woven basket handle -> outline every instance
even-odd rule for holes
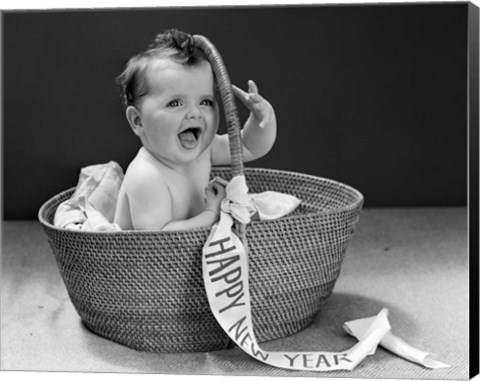
[[[222,101],[226,118],[227,126],[227,130],[229,138],[231,159],[231,167],[232,177],[244,174],[243,154],[239,118],[234,96],[232,92],[231,83],[229,76],[220,54],[211,42],[203,36],[199,35],[194,35],[193,37],[196,45],[203,51],[212,67],[214,74],[216,78]]]
[[[240,122],[234,96],[232,92],[231,82],[227,71],[220,54],[213,44],[206,38],[200,35],[193,35],[195,44],[203,51],[212,67],[217,83],[222,101],[227,124],[227,130],[229,138],[231,161],[231,169],[232,177],[244,174],[243,148],[241,136]],[[236,221],[235,227],[247,251],[246,226]]]

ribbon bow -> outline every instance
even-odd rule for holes
[[[233,178],[227,183],[224,179],[216,178],[212,181],[217,181],[226,186],[226,197],[221,204],[221,211],[230,215],[236,220],[244,224],[248,224],[252,219],[269,220],[279,218],[288,214],[298,207],[301,201],[295,196],[273,191],[266,191],[261,193],[253,194],[248,193],[245,176],[241,175]]]

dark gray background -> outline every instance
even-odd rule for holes
[[[401,206],[466,205],[467,197],[468,3],[437,4],[364,5],[212,8],[25,12],[8,12],[3,17],[4,117],[3,146],[4,162],[4,219],[33,219],[43,202],[57,193],[76,184],[80,167],[115,160],[125,169],[139,147],[139,142],[128,127],[114,80],[130,57],[144,48],[157,32],[172,27],[208,37],[221,52],[233,82],[243,88],[249,78],[256,80],[262,93],[276,108],[279,132],[274,149],[265,157],[247,165],[296,171],[334,179],[351,185],[365,194],[366,206]],[[242,121],[248,114],[239,105]]]

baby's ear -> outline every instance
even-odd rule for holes
[[[142,129],[142,120],[140,111],[134,106],[130,105],[126,110],[126,117],[134,133],[139,136]]]

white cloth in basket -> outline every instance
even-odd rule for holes
[[[110,161],[109,163],[93,165],[82,168],[77,186],[71,198],[65,201],[59,205],[56,211],[54,219],[54,224],[56,227],[73,230],[96,231],[117,231],[121,230],[119,226],[113,223],[117,198],[120,187],[124,177],[123,171],[117,163]]]
[[[248,193],[248,189],[244,176],[236,176],[227,183],[223,180],[218,178],[214,179],[226,185],[226,198],[222,201],[221,208],[222,211],[229,214],[241,223],[248,224],[251,219],[270,220],[282,217],[290,213],[299,206],[301,202],[298,198],[292,195],[271,191],[267,191],[260,193]]]
[[[73,230],[94,231],[120,231],[121,229],[118,225],[113,223],[117,198],[124,174],[120,166],[114,160],[108,163],[93,165],[82,168],[77,186],[71,198],[61,203],[56,210],[54,221],[56,227]],[[277,192],[269,191],[256,194],[249,194],[244,179],[235,178],[228,182],[220,178],[214,179],[226,186],[227,198],[223,200],[221,207],[223,212],[230,213],[240,222],[247,223],[252,219],[260,219],[264,220],[279,218],[290,213],[302,202],[294,196]]]

